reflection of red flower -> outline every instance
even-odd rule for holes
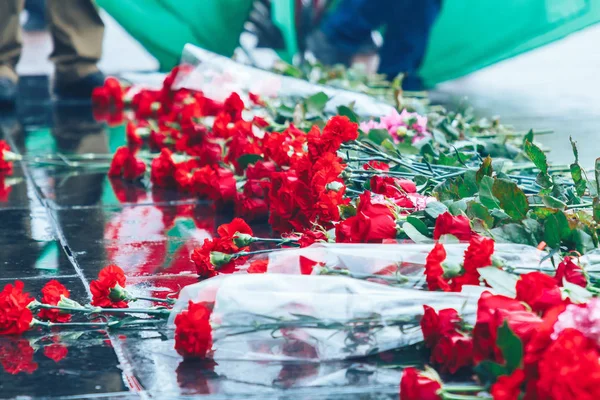
[[[207,354],[212,349],[212,332],[210,323],[211,309],[209,303],[194,303],[190,301],[188,309],[181,312],[175,317],[175,348],[177,352],[185,358],[206,358]]]
[[[58,362],[65,358],[68,354],[68,350],[66,346],[56,343],[51,345],[45,346],[43,350],[44,355],[49,358],[56,362]]]
[[[214,369],[218,364],[212,360],[183,360],[176,369],[177,381],[179,388],[189,391],[195,395],[208,395],[216,391],[211,386],[211,378],[215,378],[215,384],[218,376],[214,371]]]
[[[256,260],[251,262],[247,270],[248,273],[264,273],[267,271],[268,267],[268,259],[263,259],[261,260]]]
[[[59,282],[55,280],[50,280],[42,289],[42,303],[56,306],[61,299],[61,295],[69,299],[71,293]],[[55,322],[67,322],[71,319],[71,315],[69,314],[62,313],[58,310],[46,309],[42,309],[39,313],[39,318]]]
[[[0,335],[7,335],[20,334],[28,330],[33,319],[32,313],[28,306],[34,299],[27,293],[23,293],[24,285],[22,281],[16,281],[13,286],[11,283],[6,285],[0,294]]]
[[[9,201],[9,197],[12,189],[11,186],[6,185],[5,180],[5,176],[1,171],[0,174],[0,202],[7,202]]]
[[[0,339],[0,363],[6,372],[14,375],[22,372],[31,374],[38,368],[38,364],[33,361],[33,357],[35,352],[28,340],[20,338],[7,337]]]
[[[454,216],[448,212],[445,212],[437,217],[434,232],[434,239],[437,240],[444,234],[452,234],[460,240],[466,241],[470,239],[472,234],[470,223],[469,219],[464,215]]]
[[[93,297],[91,304],[98,307],[109,308],[124,308],[128,307],[125,289],[126,278],[122,269],[115,265],[110,265],[110,266],[103,268],[98,275],[98,280],[93,281],[90,283],[90,287]]]
[[[400,384],[400,400],[437,400],[442,398],[436,393],[442,387],[440,382],[425,375],[414,368],[410,367],[405,369],[404,368]]]

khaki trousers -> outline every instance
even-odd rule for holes
[[[91,0],[46,0],[46,10],[49,27],[54,46],[50,59],[55,63],[57,79],[64,82],[71,82],[91,73],[98,71],[96,64],[101,57],[104,26],[95,6]],[[22,47],[22,38],[19,20],[19,14],[23,10],[24,0],[0,0],[0,76],[7,77],[16,81],[18,77],[15,68],[20,56]]]

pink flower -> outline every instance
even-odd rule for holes
[[[554,326],[554,330],[551,339],[556,340],[561,332],[567,329],[572,328],[582,332],[588,338],[595,341],[600,346],[600,298],[595,298],[583,305],[570,304],[566,308],[558,317],[557,321]]]
[[[374,120],[371,120],[367,122],[361,122],[359,127],[363,132],[368,133],[370,130],[375,129],[387,129],[385,125],[380,122],[378,122]]]

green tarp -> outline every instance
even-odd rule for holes
[[[433,29],[429,46],[420,74],[428,85],[462,76],[502,60],[544,45],[600,21],[600,0],[443,0],[442,12]],[[116,19],[121,25],[159,60],[162,69],[167,70],[178,62],[185,43],[192,43],[198,46],[229,57],[235,48],[251,7],[252,0],[96,0],[98,4]],[[274,0],[277,23],[283,31],[288,51],[287,58],[295,51],[294,31],[292,9],[293,0]]]

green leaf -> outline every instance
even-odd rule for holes
[[[507,368],[505,366],[489,360],[484,360],[478,364],[474,369],[480,380],[484,383],[490,385],[496,382],[499,377],[505,375],[509,375]]]
[[[570,167],[571,176],[575,184],[576,192],[578,196],[583,196],[585,193],[587,185],[586,181],[583,177],[583,173],[582,169],[579,164],[573,162]]]
[[[566,203],[555,197],[548,195],[544,196],[542,196],[542,200],[543,204],[550,208],[561,209],[561,210],[566,208]]]
[[[507,321],[504,321],[503,325],[498,328],[498,331],[496,344],[500,349],[504,358],[506,367],[509,373],[509,374],[521,366],[523,359],[523,343],[510,328]]]
[[[407,218],[407,222],[408,222],[419,231],[422,235],[429,236],[429,230],[424,222],[420,219],[416,217],[412,216],[408,216]]]
[[[466,210],[467,215],[471,218],[476,218],[481,220],[485,223],[488,228],[492,228],[494,223],[494,219],[491,215],[488,209],[483,205],[475,201],[469,201],[467,207],[467,212]]]
[[[492,162],[492,158],[488,156],[484,160],[478,171],[477,170],[476,178],[477,184],[478,182],[479,184],[483,177],[491,177],[493,172]]]
[[[352,122],[358,123],[359,119],[356,113],[350,107],[342,105],[337,108],[337,111],[338,115],[345,116],[349,118]]]
[[[498,199],[501,207],[512,219],[519,221],[525,218],[529,209],[529,205],[525,193],[513,181],[502,179],[496,179],[493,185],[492,190],[493,195]]]
[[[241,156],[240,156],[237,161],[240,167],[241,168],[245,170],[246,169],[248,165],[253,164],[263,159],[261,155],[255,154],[245,154]]]
[[[597,189],[596,193],[600,193],[600,158],[598,158],[595,161],[594,173],[595,171],[596,188]]]
[[[538,147],[530,141],[526,140],[524,144],[524,149],[527,155],[538,169],[540,170],[540,174],[538,176],[538,182],[541,186],[546,187],[551,187],[552,182],[548,173],[548,167],[547,158],[544,152]]]
[[[596,223],[600,222],[600,200],[597,196],[593,198],[593,206],[592,208],[593,212],[593,218]]]
[[[516,289],[517,277],[499,268],[491,266],[477,269],[483,279],[498,293],[510,297],[516,297]]]
[[[436,201],[428,203],[424,211],[427,216],[434,220],[438,218],[438,216],[448,211],[448,209],[443,203]]]
[[[580,229],[575,229],[572,234],[572,239],[575,246],[575,250],[582,254],[586,253],[591,250],[595,248],[595,246],[592,238],[589,234],[584,231]]]
[[[479,197],[482,204],[489,209],[496,209],[501,207],[498,201],[492,193],[493,183],[494,185],[494,179],[488,176],[483,176],[479,183]]]
[[[329,96],[322,92],[319,92],[311,96],[306,99],[306,103],[307,111],[311,113],[321,114],[324,110],[326,105],[329,100]]]
[[[410,223],[409,222],[405,222],[402,226],[402,228],[407,236],[411,239],[416,243],[429,243],[433,242],[433,240],[419,232],[419,230]]]
[[[374,143],[378,145],[382,144],[383,141],[387,139],[391,142],[393,142],[393,140],[391,136],[387,130],[385,129],[371,129],[368,134],[368,139],[372,141]]]
[[[524,136],[523,144],[525,147],[526,142],[528,142],[533,143],[534,137],[534,133],[532,129]]]
[[[552,248],[559,248],[561,240],[567,239],[571,234],[571,230],[569,223],[565,214],[561,211],[555,213],[550,215],[545,219],[544,224],[544,241]]]
[[[434,140],[441,145],[447,147],[449,146],[445,135],[443,132],[437,129],[433,129],[432,132]]]
[[[404,142],[396,145],[396,148],[397,152],[403,155],[412,155],[419,154],[419,149],[417,148],[409,142]]]
[[[524,227],[523,225],[515,223],[510,223],[493,229],[490,231],[497,242],[524,244],[536,246],[537,242],[531,232]]]

